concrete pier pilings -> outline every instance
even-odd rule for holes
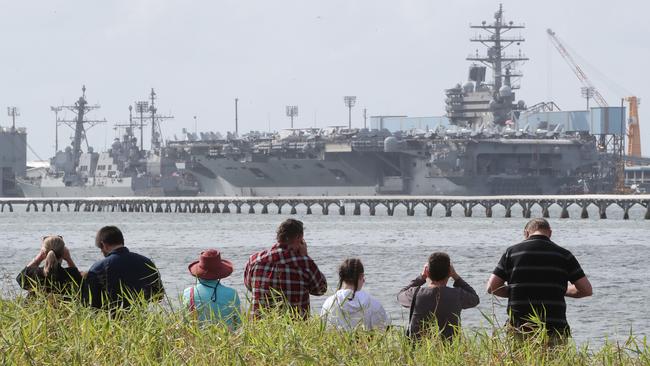
[[[261,197],[117,197],[95,198],[0,198],[0,213],[16,212],[17,207],[24,207],[24,212],[124,212],[147,213],[231,213],[231,209],[238,214],[245,212],[267,214],[273,209],[279,214],[283,214],[283,208],[289,208],[288,214],[295,215],[300,211],[309,214],[320,211],[324,215],[330,214],[330,209],[337,210],[339,215],[351,214],[356,216],[366,214],[372,216],[383,213],[392,217],[398,210],[408,216],[414,216],[419,213],[432,216],[436,208],[443,210],[445,218],[461,212],[464,217],[472,217],[474,213],[484,210],[486,217],[493,217],[496,208],[500,206],[505,217],[512,217],[513,209],[520,210],[524,218],[535,216],[550,217],[550,208],[557,207],[560,212],[559,218],[569,218],[569,209],[573,206],[580,212],[579,217],[585,219],[589,217],[589,208],[593,206],[600,219],[607,219],[609,207],[618,207],[623,211],[622,218],[629,219],[631,209],[637,206],[645,209],[644,218],[650,220],[650,195],[576,195],[574,196],[354,196],[341,196],[305,197],[301,196]],[[346,212],[346,205],[351,210]]]

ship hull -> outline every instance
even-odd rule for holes
[[[58,187],[48,186],[43,187],[38,185],[28,183],[19,181],[18,184],[21,189],[24,196],[28,198],[49,197],[119,197],[142,196],[163,196],[163,189],[150,189],[146,191],[135,191],[129,186],[105,187],[107,186],[74,186],[70,187],[62,186]]]

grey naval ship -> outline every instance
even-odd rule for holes
[[[100,107],[96,105],[91,105],[87,102],[85,85],[82,89],[83,94],[74,105],[60,107],[72,111],[76,117],[67,123],[75,129],[72,144],[56,154],[50,161],[50,168],[43,174],[36,177],[16,179],[24,197],[85,197],[160,196],[165,195],[178,196],[195,195],[199,192],[197,183],[171,160],[162,158],[162,150],[159,130],[155,104],[155,91],[151,90],[150,101],[141,112],[150,114],[147,118],[152,130],[151,143],[151,150],[145,152],[142,142],[144,122],[141,115],[140,132],[140,147],[134,133],[137,126],[133,120],[130,107],[129,125],[116,125],[116,128],[123,127],[125,131],[121,138],[116,138],[108,151],[98,153],[86,143],[86,152],[82,151],[82,144],[86,138],[87,127],[105,121],[91,120],[87,118],[89,112]]]
[[[479,33],[471,41],[487,47],[487,54],[473,54],[466,59],[470,62],[468,82],[446,90],[446,116],[435,126],[405,130],[401,128],[386,129],[386,123],[391,117],[375,117],[376,122],[369,130],[338,127],[319,129],[294,129],[273,133],[250,133],[240,137],[230,133],[225,138],[215,133],[189,134],[187,139],[169,142],[167,147],[198,181],[202,195],[229,196],[322,195],[378,195],[382,194],[425,195],[571,194],[609,192],[613,189],[616,173],[616,160],[612,142],[620,141],[621,108],[593,108],[587,111],[568,112],[559,110],[554,102],[540,103],[528,108],[525,102],[514,99],[521,75],[516,67],[528,59],[520,52],[511,56],[505,52],[507,47],[524,42],[523,37],[510,34],[525,26],[504,20],[503,9],[499,8],[492,21],[470,26]],[[492,76],[491,80],[485,80],[488,70]]]

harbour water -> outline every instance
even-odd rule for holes
[[[442,210],[429,217],[422,215],[410,217],[403,212],[396,212],[395,216],[339,216],[305,215],[299,212],[295,217],[304,221],[309,252],[329,280],[329,295],[337,284],[337,267],[345,257],[360,257],[364,263],[367,281],[366,290],[379,299],[391,316],[395,325],[403,325],[409,313],[396,303],[396,292],[420,272],[429,254],[434,251],[445,251],[449,253],[457,270],[481,295],[481,303],[478,308],[464,311],[462,315],[464,327],[487,326],[483,314],[496,316],[499,322],[505,322],[505,301],[494,299],[484,291],[485,282],[505,249],[521,239],[525,219],[513,212],[513,218],[503,218],[503,214],[496,212],[493,218],[477,217],[465,218],[460,214],[447,218]],[[276,226],[288,215],[115,213],[51,212],[27,213],[0,214],[0,269],[3,296],[12,296],[19,291],[14,279],[16,274],[39,251],[40,237],[46,234],[62,234],[80,270],[85,270],[102,255],[94,246],[94,234],[101,226],[111,224],[123,228],[128,248],[152,258],[160,269],[167,292],[173,299],[193,281],[187,270],[187,265],[198,257],[201,250],[213,247],[222,250],[224,257],[234,262],[235,272],[223,282],[236,288],[243,299],[247,295],[243,285],[243,268],[249,254],[273,245]],[[599,343],[605,338],[624,338],[630,331],[639,336],[650,334],[650,313],[646,310],[650,297],[648,264],[650,260],[650,221],[643,220],[644,210],[638,209],[630,212],[630,220],[621,220],[622,214],[614,211],[608,220],[590,219],[550,219],[554,230],[553,240],[574,252],[594,286],[594,296],[586,299],[568,299],[568,317],[577,342]],[[325,297],[312,297],[313,310],[319,309]],[[570,217],[579,217],[577,209]]]

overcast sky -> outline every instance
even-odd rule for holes
[[[19,106],[21,114],[17,125],[27,127],[29,144],[40,158],[49,158],[54,152],[54,116],[49,107],[63,103],[73,104],[85,83],[89,102],[102,104],[92,117],[110,121],[89,131],[90,142],[100,151],[116,136],[111,124],[128,122],[128,105],[145,98],[153,86],[159,97],[159,112],[176,116],[163,124],[164,137],[179,135],[183,127],[194,130],[193,116],[197,116],[198,130],[226,131],[234,128],[234,97],[239,97],[240,131],[288,128],[285,105],[299,105],[300,111],[295,126],[327,126],[347,123],[347,113],[341,97],[355,94],[359,100],[353,111],[353,125],[362,126],[362,110],[367,107],[368,115],[393,114],[416,116],[444,115],[444,89],[466,80],[468,63],[463,59],[477,48],[467,40],[474,34],[467,25],[491,20],[499,2],[482,0],[447,1],[365,0],[282,1],[278,0],[180,1],[148,0],[81,1],[73,0],[23,1],[1,0],[0,27],[2,54],[0,61],[0,125],[10,125],[4,106]],[[647,64],[650,59],[650,4],[646,1],[503,1],[507,19],[527,24],[521,33],[527,40],[520,48],[531,60],[520,68],[524,75],[517,97],[530,105],[553,99],[564,111],[584,108],[579,82],[547,39],[546,28],[551,28],[581,57],[585,70],[610,104],[618,106],[625,95],[650,96],[650,75]],[[650,155],[650,116],[641,104],[640,115],[645,155]],[[60,146],[69,143],[70,131],[61,128]],[[28,159],[37,159],[30,151]]]

